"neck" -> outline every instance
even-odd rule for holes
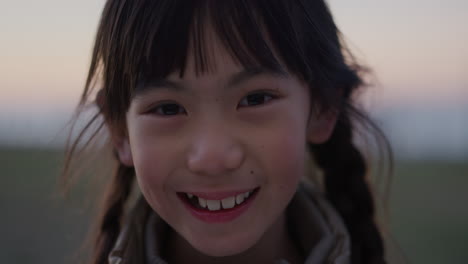
[[[191,246],[186,240],[179,236],[176,232],[172,232],[168,240],[166,260],[172,264],[187,263],[222,264],[239,263],[273,263],[280,259],[284,259],[291,263],[302,263],[302,259],[289,234],[287,227],[286,218],[284,214],[274,223],[254,246],[239,254],[231,256],[219,257],[213,257],[202,254]]]

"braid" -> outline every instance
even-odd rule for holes
[[[100,218],[99,234],[96,236],[95,245],[96,245],[92,263],[97,264],[102,264],[107,263],[108,256],[115,242],[120,231],[120,221],[124,210],[124,206],[129,196],[132,187],[133,179],[133,169],[120,164],[119,165],[116,174],[105,197],[104,208],[104,213]]]
[[[366,163],[362,155],[352,141],[352,124],[349,116],[349,112],[344,111],[339,118],[335,129],[329,141],[323,144],[311,146],[312,151],[316,159],[317,163],[324,171],[325,179],[324,178],[326,193],[328,198],[343,218],[351,237],[352,251],[352,263],[385,263],[383,244],[381,236],[374,221],[374,204],[371,192],[365,178],[367,167]]]

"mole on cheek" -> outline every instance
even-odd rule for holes
[[[254,174],[254,171],[252,170],[251,169],[250,174]]]

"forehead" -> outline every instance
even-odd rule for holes
[[[278,54],[274,51],[273,46],[263,25],[256,23],[250,25],[248,31],[244,28],[246,24],[242,24],[240,20],[233,17],[225,17],[225,21],[221,21],[212,9],[210,15],[195,12],[190,23],[178,23],[172,31],[161,28],[159,30],[153,29],[155,37],[147,47],[146,63],[140,64],[139,70],[140,74],[140,80],[147,81],[155,79],[195,79],[203,75],[218,76],[238,72],[248,68],[264,68],[272,72],[285,72],[285,66],[280,62]],[[257,20],[253,13],[249,12],[250,17],[245,20]]]
[[[271,59],[275,62],[274,65],[261,63],[255,56],[252,49],[239,33],[239,29],[234,29],[230,32],[230,40],[220,34],[222,32],[217,31],[213,24],[214,23],[208,16],[203,23],[203,27],[197,30],[191,29],[186,56],[185,67],[179,71],[179,76],[189,79],[193,79],[205,75],[215,75],[219,76],[236,73],[248,69],[257,69],[265,68],[265,71],[278,72],[286,72],[285,67],[279,61],[277,54],[272,48],[271,43],[265,43],[269,50]],[[174,71],[169,74],[169,79],[177,77],[177,71]],[[267,34],[262,31],[263,41],[267,40]],[[249,61],[242,57],[249,56]]]
[[[187,50],[186,62],[185,69],[181,72],[173,71],[168,77],[168,79],[176,79],[181,78],[191,80],[201,77],[212,76],[218,76],[220,77],[241,71],[243,67],[238,60],[233,57],[219,38],[215,33],[211,25],[212,24],[207,24],[205,34],[198,38],[192,37]]]
[[[184,69],[175,69],[166,76],[153,76],[140,85],[136,88],[136,95],[144,91],[160,87],[163,88],[170,88],[176,90],[183,90],[187,87],[195,84],[203,86],[204,85],[221,84],[225,87],[231,87],[257,77],[267,77],[286,78],[290,76],[283,65],[279,63],[273,67],[264,66],[258,63],[243,64],[219,37],[211,23],[206,23],[203,34],[196,37],[192,37],[187,49],[185,65]]]
[[[137,85],[132,97],[139,97],[149,91],[163,89],[181,91],[192,90],[189,88],[202,87],[217,87],[230,88],[254,79],[257,77],[263,77],[288,78],[290,76],[286,69],[272,53],[272,59],[275,63],[263,65],[254,58],[253,54],[249,54],[251,59],[248,63],[238,56],[238,51],[242,49],[245,53],[248,48],[241,39],[237,39],[236,44],[243,47],[232,47],[228,45],[233,44],[222,39],[211,22],[205,22],[202,30],[192,30],[186,52],[183,67],[174,69],[165,76],[156,74],[151,76]]]

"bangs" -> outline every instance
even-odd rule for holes
[[[116,0],[108,2],[104,11],[96,44],[100,53],[104,67],[104,83],[108,97],[108,102],[122,102],[116,111],[120,113],[128,107],[136,86],[144,82],[165,78],[170,74],[176,72],[183,78],[189,54],[194,59],[195,73],[199,75],[216,69],[211,49],[214,39],[208,38],[214,36],[235,61],[245,68],[262,68],[274,72],[288,72],[303,81],[309,86],[312,104],[319,102],[321,106],[326,108],[330,105],[336,105],[337,89],[355,87],[361,83],[355,71],[348,67],[343,58],[337,30],[327,6],[323,1],[222,0],[197,0],[191,1],[169,0],[146,0],[132,1]]]
[[[131,55],[135,58],[141,58],[137,70],[142,80],[146,80],[154,78],[163,78],[174,72],[179,72],[179,76],[183,78],[189,54],[193,56],[196,76],[209,72],[215,71],[216,67],[212,53],[212,46],[215,41],[223,45],[234,61],[246,68],[260,66],[272,71],[279,71],[284,68],[279,61],[283,61],[283,58],[275,58],[276,46],[271,41],[269,33],[269,24],[254,1],[168,1],[166,8],[156,7],[154,11],[159,12],[161,16],[150,13],[148,18],[140,19],[147,22],[136,35],[142,36],[147,34],[145,46],[139,50],[135,50],[136,54]]]
[[[121,62],[128,65],[129,75],[138,76],[139,81],[145,81],[155,78],[165,78],[170,74],[178,71],[183,78],[189,54],[193,54],[195,69],[197,75],[215,70],[210,48],[214,40],[208,37],[212,35],[222,44],[233,60],[245,68],[260,67],[273,71],[278,71],[286,67],[289,72],[298,73],[298,69],[304,68],[306,64],[301,55],[302,51],[298,43],[292,21],[285,10],[290,10],[285,1],[265,1],[268,8],[260,1],[178,1],[171,0],[167,1],[140,1],[127,16],[123,40],[116,43],[127,43],[123,50],[128,52]]]

